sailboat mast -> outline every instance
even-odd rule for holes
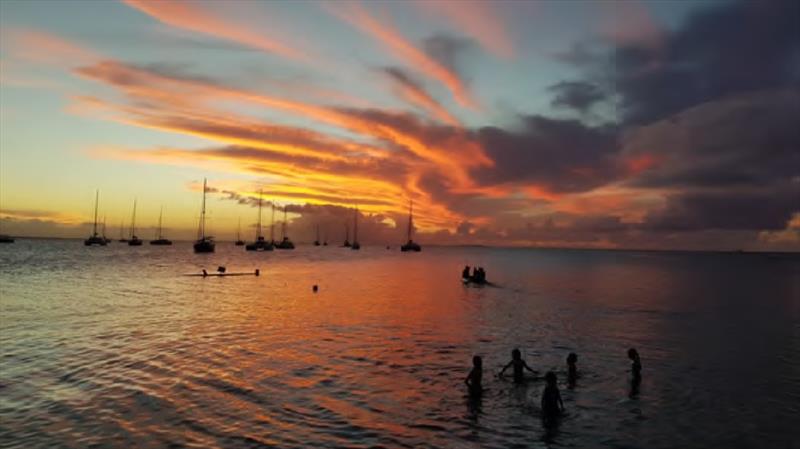
[[[96,197],[94,215],[93,236],[97,236],[97,220],[98,210],[99,194],[99,190],[100,189],[96,190]]]
[[[357,206],[354,212],[354,242],[358,242],[358,209]]]
[[[256,240],[257,240],[261,239],[262,235],[261,229],[262,227],[262,190],[259,191],[258,211],[257,232],[256,236]]]
[[[413,200],[410,200],[409,211],[408,226],[407,233],[408,241],[411,241],[411,237],[413,224],[412,220],[413,212]]]
[[[317,224],[316,227],[316,241],[319,241],[320,237],[319,239],[320,234],[319,229],[319,224]]]
[[[201,212],[201,218],[199,226],[198,235],[198,239],[201,240],[205,239],[205,216],[206,210],[205,212],[206,206],[206,186],[207,182],[205,177],[204,179],[203,186],[203,192]]]
[[[106,219],[105,214],[103,218],[102,229],[102,235],[105,240],[106,234]]]
[[[282,239],[283,241],[286,237],[287,223],[287,210],[285,205],[284,208],[284,219],[282,225]]]
[[[159,217],[158,228],[157,239],[162,239],[162,224],[163,210],[163,206],[161,206],[160,211]]]
[[[130,231],[131,237],[135,236],[135,224],[136,210],[136,206],[137,200],[135,199],[134,201],[132,217],[131,229]]]
[[[240,235],[241,223],[241,219],[240,216],[238,220],[237,231],[237,241],[240,240],[241,240]]]
[[[274,219],[275,211],[274,198],[272,201],[271,226],[270,229],[270,241],[274,243]]]

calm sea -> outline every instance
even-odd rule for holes
[[[674,253],[428,247],[416,255],[366,246],[359,252],[335,247],[302,246],[291,252],[249,253],[229,243],[218,243],[216,254],[194,255],[188,242],[165,248],[114,243],[104,248],[85,248],[80,241],[22,240],[0,247],[0,448],[174,447],[221,448],[299,447],[472,448],[552,447],[645,448],[798,448],[800,405],[800,260],[796,257],[753,254]],[[545,431],[539,417],[540,380],[519,387],[494,377],[517,346],[533,369],[557,371],[567,414],[557,430]],[[484,356],[484,385],[488,390],[480,401],[469,401],[463,383],[475,353]],[[481,264],[498,287],[465,287],[459,280],[463,264]],[[237,272],[261,268],[261,277],[195,278],[181,275],[220,265]],[[638,394],[630,394],[628,347],[639,349],[644,369]],[[576,351],[581,377],[573,390],[564,385],[565,357]]]

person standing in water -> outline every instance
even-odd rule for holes
[[[527,369],[530,373],[536,374],[536,372],[530,368],[527,364],[521,357],[520,349],[516,348],[512,350],[512,360],[506,365],[504,367],[499,374],[501,378],[509,367],[513,367],[513,377],[514,383],[524,383],[524,374],[523,369]]]
[[[641,373],[642,367],[640,357],[637,350],[634,348],[630,348],[628,351],[628,358],[632,361],[631,370],[632,375],[635,380],[641,380]]]
[[[566,359],[568,367],[567,376],[568,374],[568,385],[571,389],[575,386],[577,379],[577,368],[576,364],[578,358],[576,353],[570,353]]]
[[[557,385],[557,375],[551,371],[546,374],[545,378],[546,382],[546,386],[542,393],[541,402],[542,418],[545,426],[550,427],[556,424],[558,419],[564,411],[563,401],[562,400]]]
[[[464,381],[468,388],[469,394],[470,396],[475,397],[480,396],[483,390],[482,385],[482,358],[476,355],[472,358],[473,365],[472,369]]]
[[[471,278],[470,273],[470,266],[468,265],[466,265],[462,272],[462,279],[469,279]]]

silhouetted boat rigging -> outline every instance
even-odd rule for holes
[[[91,236],[84,241],[84,246],[92,246],[96,245],[101,246],[106,246],[107,241],[103,236],[98,235],[97,228],[97,220],[99,197],[99,189],[96,192],[96,197],[94,215],[93,231]]]
[[[347,248],[351,247],[351,245],[349,241],[349,226],[346,222],[345,224],[345,228],[346,234],[344,242],[342,246]]]
[[[163,237],[162,232],[162,228],[163,206],[160,210],[158,226],[156,237],[158,237],[154,240],[150,241],[150,245],[159,245],[163,246],[172,245],[172,241]]]
[[[407,236],[408,240],[407,243],[401,246],[401,251],[403,252],[412,251],[417,252],[421,251],[421,246],[412,240],[413,220],[413,200],[410,200],[408,221]]]
[[[128,242],[128,246],[142,246],[143,241],[136,236],[135,227],[136,209],[136,205],[137,201],[135,198],[133,208],[132,219],[130,231],[130,238]]]
[[[237,228],[237,232],[236,237],[235,246],[244,246],[245,242],[241,239],[240,235],[241,227],[241,220],[239,217]]]
[[[206,236],[205,231],[206,198],[206,193],[207,189],[206,184],[206,180],[204,177],[203,188],[203,194],[201,214],[198,231],[198,238],[193,247],[195,253],[210,253],[215,251],[215,243],[212,236]]]
[[[359,250],[360,248],[360,244],[358,241],[358,209],[356,206],[354,213],[354,240],[351,246],[352,251],[353,250]]]
[[[101,236],[105,240],[106,244],[112,242],[112,239],[108,238],[106,235],[106,218],[104,214],[103,220]]]
[[[287,233],[287,209],[284,205],[284,219],[282,225],[282,239],[275,247],[278,249],[291,250],[295,248],[293,242],[288,238]]]
[[[272,242],[267,242],[262,235],[262,193],[263,192],[259,191],[258,212],[258,216],[256,234],[256,238],[255,242],[246,245],[246,251],[273,251],[273,246]]]
[[[124,237],[124,220],[120,222],[120,236],[118,240],[118,242],[126,242],[129,240]]]

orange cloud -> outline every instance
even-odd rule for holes
[[[448,88],[458,103],[465,107],[475,109],[477,106],[461,79],[449,69],[417,48],[390,25],[381,23],[370,15],[363,7],[356,3],[338,3],[333,6],[328,6],[327,10],[337,17],[370,35],[392,50],[396,57],[428,76],[438,81]]]
[[[497,5],[483,0],[462,0],[460,1],[417,1],[413,3],[425,13],[433,13],[443,16],[452,22],[459,31],[467,34],[476,40],[488,51],[495,55],[505,59],[513,59],[515,52],[511,37],[507,34],[508,26],[496,15]]]
[[[14,58],[41,64],[49,64],[61,66],[76,66],[86,64],[103,58],[102,55],[88,48],[53,34],[31,29],[11,29],[4,32],[3,46]]]
[[[201,3],[191,3],[183,1],[127,0],[122,0],[125,4],[142,12],[167,25],[231,41],[246,46],[294,60],[306,60],[307,56],[278,40],[266,37],[261,33],[248,29],[241,24],[230,21],[204,8]]]

